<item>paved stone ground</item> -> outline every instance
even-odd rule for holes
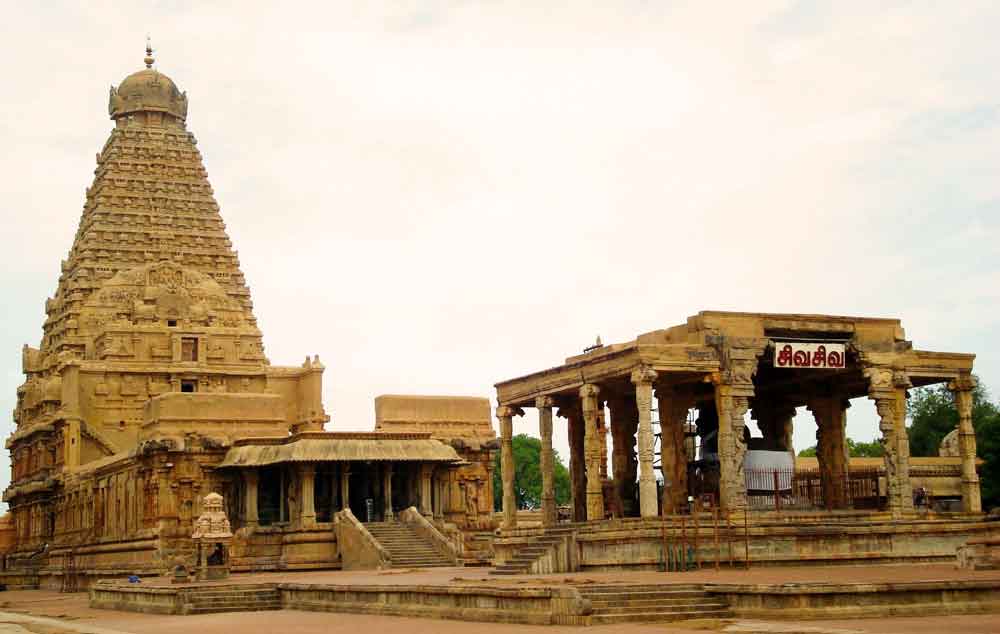
[[[0,591],[0,634],[165,634],[185,631],[201,634],[271,634],[357,634],[361,631],[396,631],[411,634],[570,634],[610,634],[617,631],[638,634],[691,634],[711,632],[745,634],[1000,634],[1000,615],[987,615],[792,622],[748,620],[685,622],[677,624],[621,625],[584,628],[548,626],[530,626],[283,610],[279,611],[178,616],[156,615],[90,609],[87,593],[63,594],[51,591]],[[679,573],[584,573],[501,579],[488,576],[486,569],[438,569],[417,571],[272,573],[233,576],[236,582],[293,581],[320,583],[441,584],[454,583],[525,584],[598,581],[681,583],[714,581],[749,583],[914,581],[948,579],[1000,579],[1000,571],[966,572],[943,565],[767,568]]]

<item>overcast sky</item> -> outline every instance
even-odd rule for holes
[[[146,32],[152,35],[158,67],[190,97],[189,120],[251,289],[268,356],[276,364],[299,364],[307,353],[325,361],[325,403],[335,429],[371,429],[374,397],[385,392],[494,396],[492,383],[561,363],[600,335],[609,343],[675,324],[702,309],[824,313],[900,317],[916,348],[977,353],[976,369],[986,385],[999,392],[1000,194],[1000,6],[996,2],[617,2],[332,2],[310,8],[294,3],[270,3],[268,9],[208,2],[4,3],[0,50],[3,60],[0,173],[3,177],[0,368],[4,436],[10,432],[23,343],[39,345],[45,306],[75,233],[98,153],[112,126],[107,116],[108,87],[141,67]],[[862,402],[851,410],[849,434],[860,441],[876,437],[873,408]],[[815,426],[807,415],[795,430],[798,449],[815,443]],[[514,427],[537,435],[533,414]],[[9,480],[8,456],[2,455],[0,486]],[[566,456],[565,434],[557,430],[557,445]]]

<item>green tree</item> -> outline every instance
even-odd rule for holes
[[[883,447],[877,440],[869,442],[855,441],[848,437],[846,440],[848,447],[850,457],[883,457]],[[814,445],[797,453],[799,457],[816,457],[818,448]]]
[[[846,438],[849,450],[850,457],[884,457],[884,449],[882,445],[879,441],[875,440],[869,442],[859,441],[855,441],[850,438]]]
[[[535,509],[541,506],[542,479],[540,466],[541,440],[524,434],[517,434],[512,439],[512,445],[515,468],[514,484],[517,509]],[[554,468],[555,479],[554,486],[557,505],[568,504],[570,499],[570,483],[568,470],[554,450],[555,463]],[[494,505],[496,510],[502,509],[502,488],[500,455],[498,451],[494,467],[493,483],[494,487]]]
[[[945,385],[936,385],[912,390],[907,403],[907,414],[911,422],[908,431],[911,456],[937,456],[941,439],[958,426],[958,414],[952,394]],[[1000,407],[990,401],[986,388],[981,385],[973,391],[973,409],[972,416],[977,442],[977,454],[984,462],[980,469],[981,489],[984,509],[1000,506]]]

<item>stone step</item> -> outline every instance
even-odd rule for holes
[[[641,613],[645,614],[658,613],[715,611],[724,610],[728,608],[726,604],[718,602],[712,602],[699,601],[688,604],[668,604],[608,607],[600,607],[594,606],[594,614],[604,615],[621,614],[632,614]]]
[[[693,591],[704,592],[704,587],[699,584],[605,584],[601,585],[597,584],[576,585],[581,592],[593,593],[633,591],[662,591],[666,592],[681,591]]]
[[[410,555],[431,555],[436,557],[440,557],[437,551],[432,548],[397,548],[395,549],[386,547],[386,545],[382,543],[382,547],[389,551],[391,553],[403,555],[403,554]]]
[[[192,598],[189,602],[193,605],[207,605],[230,604],[248,604],[280,602],[280,597],[257,598],[237,597],[214,597],[212,598]]]
[[[280,603],[281,599],[279,595],[265,599],[249,599],[245,597],[225,597],[203,598],[192,598],[190,602],[193,605],[220,605],[241,604],[248,605],[259,604]]]
[[[266,590],[199,590],[191,594],[192,597],[238,596],[243,597],[254,596],[264,596],[268,597],[273,596],[280,596],[280,592],[276,589],[268,589]]]
[[[700,605],[706,603],[717,603],[719,602],[709,597],[692,597],[683,599],[632,599],[624,601],[597,601],[591,600],[590,604],[597,610],[601,610],[625,607],[663,607],[673,605]]]
[[[679,597],[706,596],[704,590],[638,590],[624,589],[612,591],[596,592],[580,589],[580,594],[586,597],[608,601],[615,599],[627,599],[633,597],[640,599],[652,599],[656,597]]]
[[[190,600],[194,601],[205,600],[216,600],[220,599],[227,600],[241,600],[245,601],[264,600],[280,600],[281,596],[279,592],[273,592],[268,594],[238,593],[197,593],[190,595]]]
[[[279,603],[273,605],[247,605],[225,606],[197,606],[190,608],[188,614],[226,613],[231,612],[244,612],[271,611],[282,610],[281,604]]]
[[[393,567],[409,567],[413,568],[436,567],[444,567],[453,565],[448,559],[444,557],[430,544],[423,539],[409,526],[395,522],[373,522],[365,525],[369,532],[390,555]]]
[[[600,600],[590,599],[591,603],[595,610],[610,608],[642,606],[690,605],[695,604],[714,603],[718,601],[711,597],[699,596],[700,597],[668,598],[628,599],[622,600]]]
[[[630,614],[591,615],[591,623],[595,625],[609,624],[653,622],[663,622],[696,619],[707,619],[732,618],[732,613],[727,609],[721,610],[707,610],[683,612],[679,611],[634,613]]]
[[[281,610],[281,601],[195,601],[190,604],[194,608],[210,608],[220,610],[227,610],[231,608],[242,608],[264,610]]]

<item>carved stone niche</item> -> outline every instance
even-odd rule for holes
[[[214,492],[204,496],[202,504],[203,512],[195,522],[192,536],[197,556],[197,580],[228,579],[230,568],[230,553],[233,535],[229,521],[225,513],[223,496]]]

